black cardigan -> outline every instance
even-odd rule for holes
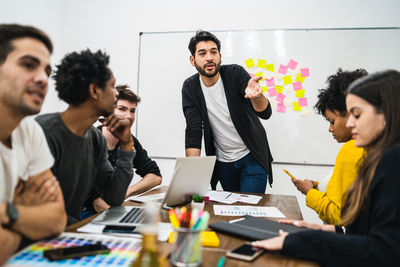
[[[285,240],[282,252],[287,255],[298,258],[311,260],[319,262],[323,266],[400,266],[400,147],[398,146],[390,149],[385,152],[378,165],[369,189],[367,198],[361,213],[354,223],[346,227],[347,234],[341,234],[318,231],[306,231],[288,235]]]
[[[263,112],[256,112],[250,100],[244,97],[250,76],[240,65],[222,65],[220,71],[229,110],[232,121],[237,131],[252,155],[268,173],[268,179],[271,186],[273,180],[271,164],[272,158],[268,143],[266,132],[259,119],[267,119],[272,115],[272,110],[270,104]],[[197,148],[201,149],[201,141],[204,130],[205,150],[207,155],[215,155],[215,149],[214,140],[208,117],[206,103],[202,91],[198,72],[184,81],[182,92],[182,104],[183,110],[186,120],[185,143],[185,148]],[[218,181],[216,177],[213,176],[211,183],[212,188],[214,189]]]

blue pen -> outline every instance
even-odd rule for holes
[[[192,229],[193,229],[197,230],[200,225],[202,221],[202,217],[199,217],[194,225]]]
[[[217,267],[223,267],[225,262],[225,258],[223,255],[218,262]]]

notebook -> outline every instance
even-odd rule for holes
[[[216,159],[215,155],[206,157],[189,157],[177,158],[176,161],[174,173],[170,184],[162,202],[162,207],[168,208],[188,203],[191,201],[191,196],[196,194],[201,195],[207,195],[208,190]],[[144,217],[144,207],[122,206],[117,206],[103,212],[91,222],[95,224],[130,226],[136,226],[142,224]]]
[[[261,240],[277,236],[280,229],[286,232],[291,233],[307,230],[310,229],[293,226],[295,225],[284,224],[264,218],[248,216],[245,216],[239,219],[228,221],[222,221],[210,224],[209,227],[211,229],[222,233],[235,236],[253,241],[256,240]]]

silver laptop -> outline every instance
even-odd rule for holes
[[[206,195],[208,191],[216,159],[215,155],[205,157],[189,157],[177,158],[172,179],[164,198],[161,206],[167,208],[185,204],[190,202],[190,197],[195,194],[202,195]],[[144,207],[122,206],[110,208],[95,218],[91,223],[107,225],[136,226],[142,224],[144,217]]]

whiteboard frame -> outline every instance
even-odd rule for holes
[[[357,30],[361,31],[382,30],[400,30],[400,27],[349,27],[343,28],[337,27],[339,28],[277,28],[255,29],[226,30],[206,30],[213,33],[236,32],[246,32],[250,31],[257,32],[288,31],[352,31]],[[154,32],[140,32],[139,35],[138,63],[137,74],[137,88],[136,86],[137,93],[140,97],[140,69],[141,63],[142,41],[142,36],[149,34],[161,34],[159,35],[167,34],[196,33],[196,30],[192,31],[176,31]],[[334,166],[334,164],[328,164],[308,162],[294,162],[278,161],[274,161],[273,164],[299,165],[310,166]],[[137,137],[140,124],[140,104],[136,111],[136,123],[135,134]],[[178,157],[173,157],[152,155],[152,158],[159,159],[175,159]]]

